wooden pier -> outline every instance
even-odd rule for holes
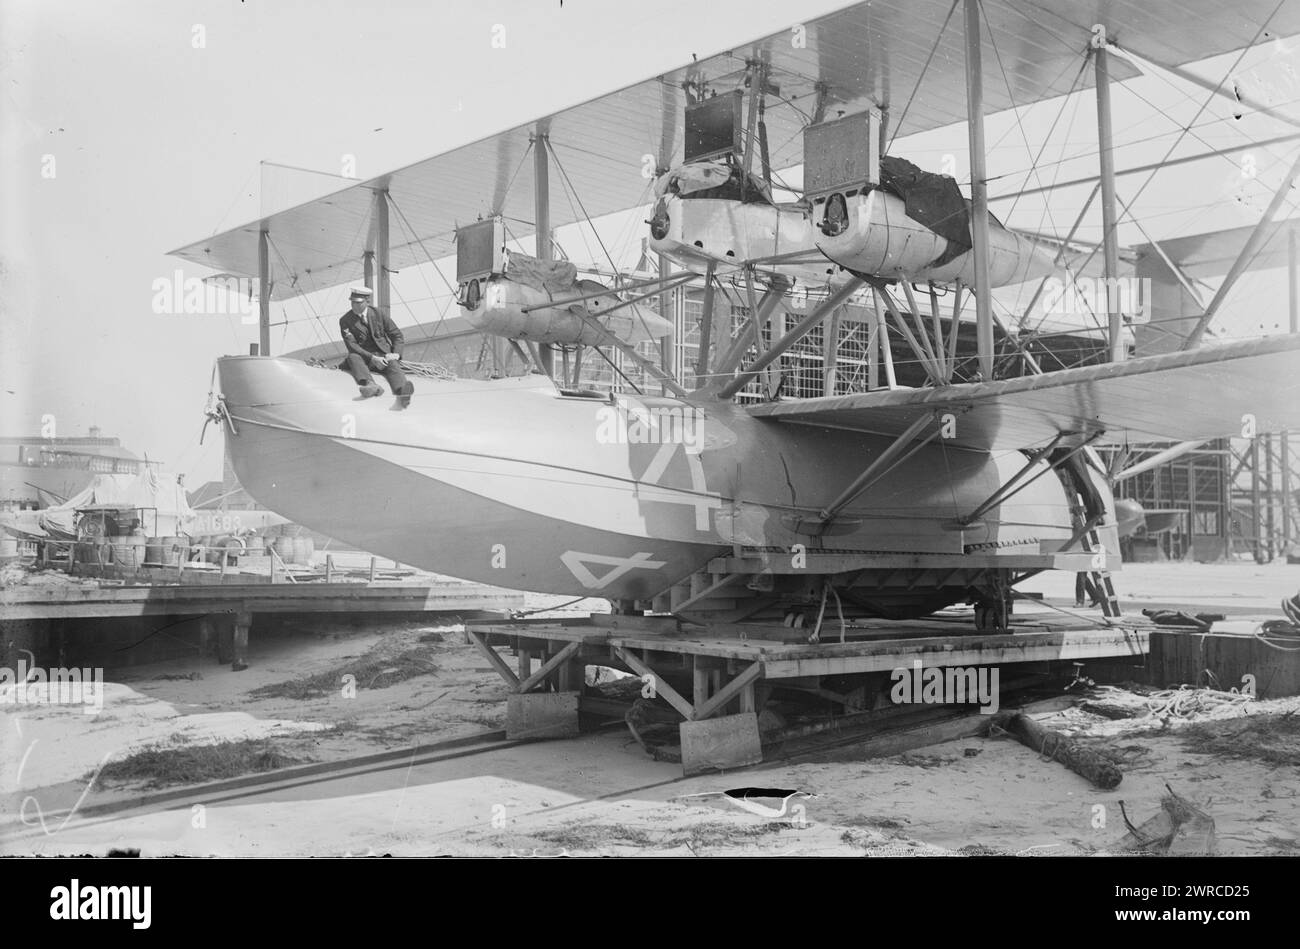
[[[180,583],[103,578],[11,586],[0,589],[0,630],[5,641],[60,652],[93,634],[93,628],[85,621],[161,617],[191,618],[199,621],[199,649],[214,648],[219,659],[237,669],[247,667],[248,634],[256,616],[264,614],[294,614],[342,616],[453,614],[469,619],[504,615],[524,607],[524,594],[495,587],[426,575],[399,580],[308,582],[270,582],[269,578],[233,574],[222,577],[211,571],[187,570]]]

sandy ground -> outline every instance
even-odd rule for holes
[[[42,816],[61,808],[134,798],[142,785],[103,786],[91,777],[102,759],[161,743],[207,743],[226,737],[273,737],[277,746],[301,760],[332,760],[497,729],[504,719],[505,686],[456,628],[410,624],[381,631],[324,625],[251,642],[252,668],[236,674],[206,659],[137,667],[107,686],[103,712],[86,716],[80,706],[0,706],[0,854],[103,853],[111,847],[140,847],[145,854],[285,855],[370,853],[482,855],[629,854],[685,855],[772,854],[872,855],[966,853],[1092,854],[1109,852],[1125,832],[1119,801],[1135,824],[1155,815],[1166,784],[1208,810],[1216,821],[1220,854],[1300,854],[1300,769],[1197,754],[1173,732],[1132,736],[1129,725],[1069,711],[1044,721],[1054,727],[1104,735],[1126,754],[1124,783],[1108,793],[1009,738],[967,739],[884,759],[856,760],[853,748],[820,758],[680,781],[680,766],[650,760],[623,729],[277,792],[234,803],[121,818],[56,820]],[[1276,601],[1300,588],[1300,567],[1169,565],[1135,565],[1115,577],[1129,610],[1163,602],[1198,610],[1277,616]],[[430,633],[443,635],[432,647],[436,670],[390,686],[304,699],[250,697],[253,688],[342,667],[356,657],[413,646]],[[720,792],[746,785],[800,792],[785,802],[768,798],[742,806]],[[1071,577],[1038,580],[1049,602],[1069,608],[1074,598]],[[1251,714],[1300,708],[1300,700],[1286,699],[1241,708]],[[590,601],[567,608],[577,614],[597,606]]]
[[[1300,565],[1289,565],[1280,560],[1264,565],[1243,561],[1226,564],[1174,563],[1127,564],[1111,575],[1116,592],[1125,612],[1140,613],[1141,609],[1174,608],[1194,613],[1204,612],[1234,615],[1259,614],[1281,619],[1279,603],[1284,596],[1293,596],[1300,588]],[[1050,603],[1073,610],[1074,594],[1074,575],[1050,570],[1029,579],[1016,588],[1022,591],[1043,593]]]

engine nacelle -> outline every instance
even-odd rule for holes
[[[881,187],[848,188],[809,198],[809,204],[773,204],[757,179],[746,192],[740,189],[738,170],[725,177],[725,166],[707,162],[675,168],[656,181],[657,202],[650,222],[651,247],[693,272],[703,273],[710,267],[722,274],[751,261],[813,284],[823,283],[846,270],[892,280],[975,283],[974,258],[964,223],[947,236],[908,214],[909,204],[896,194]],[[1053,254],[1044,245],[989,219],[989,285],[994,287],[1015,284],[1050,274],[1056,269]],[[952,198],[964,208],[954,183]]]
[[[828,258],[846,268],[883,277],[944,283],[960,280],[967,286],[974,285],[974,251],[967,251],[937,266],[933,264],[949,251],[949,240],[907,215],[905,201],[878,188],[849,194],[833,193],[815,205],[813,214],[819,226],[818,246]],[[991,218],[989,229],[989,284],[994,287],[1020,283],[1052,273],[1055,267],[1053,256],[1029,238],[1009,230]]]
[[[511,339],[563,345],[608,345],[613,338],[630,345],[663,338],[673,332],[673,324],[649,308],[635,303],[625,305],[613,291],[596,281],[555,278],[564,268],[547,268],[545,280],[532,271],[524,271],[517,277],[508,272],[470,280],[461,284],[458,302],[466,311],[467,319],[479,330]],[[517,255],[512,255],[512,266],[519,267]]]

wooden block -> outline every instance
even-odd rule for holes
[[[697,721],[684,721],[679,726],[683,772],[686,776],[718,770],[726,770],[761,763],[762,755],[757,715],[751,712]]]
[[[234,617],[229,614],[223,614],[217,618],[218,626],[218,631],[216,647],[217,662],[224,664],[232,661],[234,650],[234,642],[235,626]]]
[[[693,666],[693,703],[696,708],[703,705],[709,697],[709,679],[706,661],[700,657],[696,655]]]
[[[508,740],[559,738],[575,737],[579,734],[578,710],[579,692],[512,694],[507,696],[506,732]]]
[[[236,614],[232,634],[232,661],[231,666],[233,671],[241,671],[247,668],[248,638],[252,620],[252,614],[241,612]]]

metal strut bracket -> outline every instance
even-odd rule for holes
[[[941,413],[925,414],[917,419],[903,432],[873,461],[829,504],[821,510],[809,529],[800,532],[819,534],[827,528],[845,508],[871,486],[930,442],[938,435],[941,428]],[[932,424],[935,428],[923,438],[919,437]]]
[[[1056,470],[1090,445],[1104,434],[1104,430],[1099,430],[1087,437],[1081,443],[1058,458],[1049,462],[1047,467],[1029,477],[1026,477],[1044,456],[1051,452],[1065,438],[1075,433],[1060,433],[1054,437],[1046,448],[1034,452],[1025,465],[1003,485],[995,491],[971,513],[959,519],[957,523],[962,526],[968,526],[976,521],[986,512],[1023,490],[1046,473]]]

